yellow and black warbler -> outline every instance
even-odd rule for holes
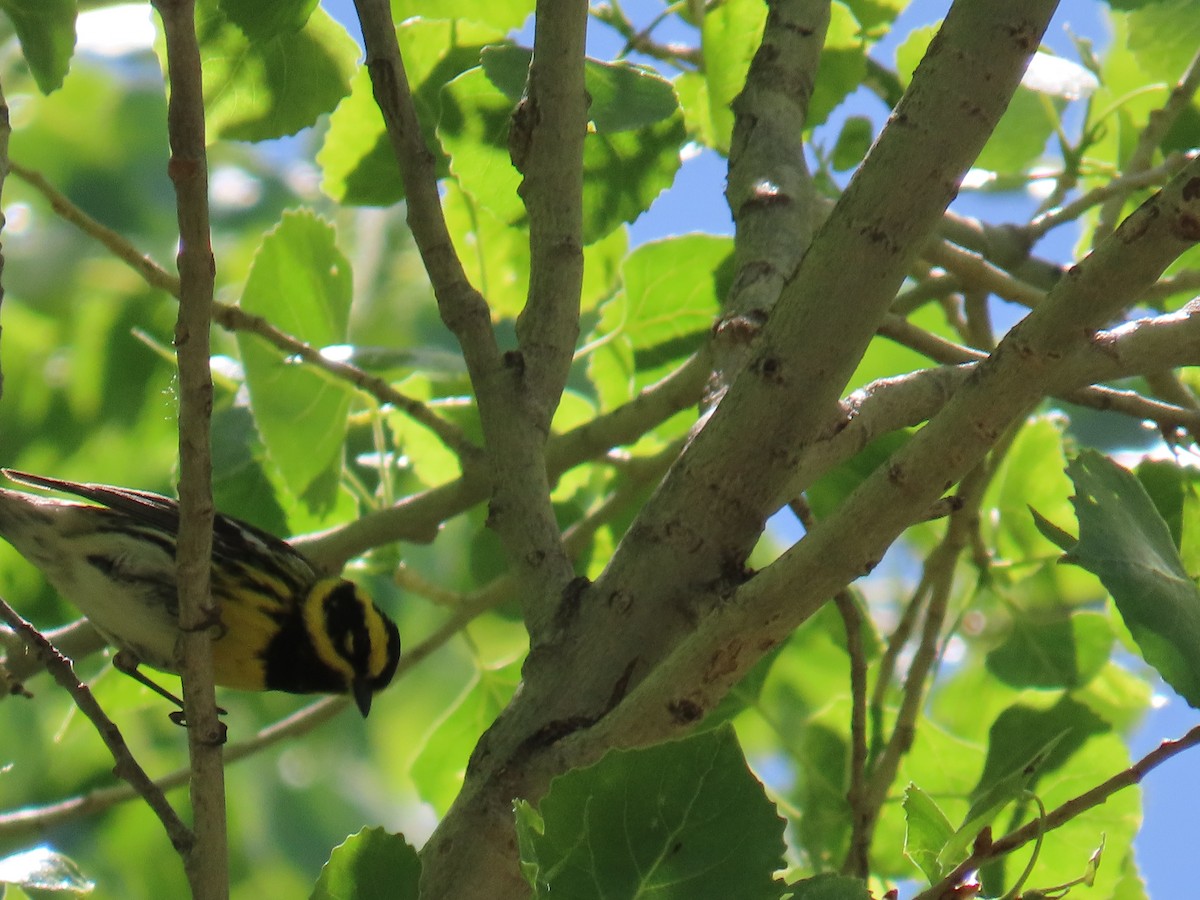
[[[286,542],[246,523],[218,514],[214,520],[211,587],[221,622],[212,644],[216,684],[243,690],[276,690],[294,693],[351,693],[364,717],[368,713],[373,694],[391,682],[400,656],[400,641],[396,625],[350,580],[319,576],[310,562]],[[178,610],[175,559],[179,514],[177,501],[153,493],[94,484],[81,484],[9,470],[0,470],[15,482],[76,495],[100,506],[0,489],[0,535],[43,573],[52,586],[85,614],[100,634],[118,649],[118,659],[128,671],[140,662],[166,672],[177,672]]]

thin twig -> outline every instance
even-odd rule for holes
[[[1130,173],[1113,179],[1087,192],[1068,203],[1048,210],[1035,218],[1021,229],[1033,243],[1054,228],[1077,219],[1092,208],[1114,198],[1123,198],[1139,190],[1164,185],[1193,156],[1195,152],[1187,154],[1173,153],[1159,166],[1143,171]]]
[[[438,415],[426,404],[397,390],[384,379],[372,375],[357,366],[330,358],[320,350],[282,331],[262,317],[248,313],[236,306],[213,302],[213,320],[228,331],[253,333],[270,343],[290,358],[297,358],[355,386],[374,397],[380,404],[393,406],[433,432],[445,446],[457,455],[464,469],[479,463],[480,451],[457,426]],[[117,258],[138,273],[147,284],[178,299],[180,294],[179,278],[161,267],[148,256],[139,252],[125,237],[92,218],[50,183],[43,174],[20,163],[12,162],[12,172],[40,193],[59,216],[104,246]]]
[[[922,250],[922,257],[955,275],[963,285],[990,292],[1006,300],[1030,308],[1036,307],[1045,297],[1045,292],[1016,278],[998,266],[990,262],[980,254],[962,248],[948,241],[930,241]]]
[[[943,631],[956,568],[964,548],[968,545],[972,523],[976,518],[988,480],[988,469],[978,465],[963,478],[957,495],[961,506],[951,513],[944,539],[927,559],[922,580],[930,585],[921,636],[903,686],[901,702],[891,736],[872,765],[863,799],[863,809],[856,811],[856,818],[864,818],[869,825],[859,839],[869,848],[871,831],[893,783],[901,761],[912,745],[921,710],[930,685],[930,676],[940,651]]]
[[[0,598],[0,618],[10,626],[60,686],[68,692],[79,709],[93,725],[115,760],[114,773],[128,785],[126,797],[141,797],[160,820],[174,848],[185,857],[195,842],[195,836],[170,805],[160,787],[147,774],[134,757],[115,723],[106,715],[87,686],[81,683],[75,673],[70,660],[61,654],[46,637],[18,614],[4,600]]]
[[[851,711],[850,729],[851,751],[849,782],[846,801],[854,816],[866,800],[867,784],[868,738],[867,721],[868,669],[863,640],[863,615],[851,591],[845,588],[834,596],[834,602],[846,629],[847,649],[850,663]],[[852,842],[843,867],[843,872],[865,879],[869,874],[869,840]]]
[[[687,68],[683,64],[698,69],[703,63],[702,49],[676,42],[659,42],[651,36],[654,29],[667,13],[660,15],[647,27],[639,30],[623,11],[616,0],[594,5],[589,12],[593,18],[611,27],[627,41],[619,56],[625,56],[632,51],[671,65],[682,70]]]

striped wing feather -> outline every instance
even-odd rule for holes
[[[266,587],[261,581],[264,575],[278,582],[270,594],[284,594],[294,605],[304,597],[319,578],[310,562],[283,540],[248,523],[217,513],[214,517],[213,555],[215,576],[237,573]],[[179,526],[179,509],[177,501],[155,493],[91,483],[79,483],[8,469],[0,469],[7,477],[16,482],[81,497],[123,514],[162,533],[174,542]]]

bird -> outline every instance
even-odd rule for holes
[[[216,513],[213,524],[211,590],[219,618],[212,645],[215,680],[219,686],[249,691],[350,694],[365,718],[375,694],[391,682],[401,657],[397,625],[351,580],[319,574],[310,561],[284,540],[238,519]],[[170,673],[179,673],[179,626],[175,555],[180,516],[177,501],[155,493],[99,484],[79,483],[2,468],[5,477],[18,484],[75,496],[91,502],[85,503],[0,488],[0,536],[40,570],[51,586],[85,615],[103,638],[118,650],[113,664],[178,704],[178,699],[137,671],[140,663]]]

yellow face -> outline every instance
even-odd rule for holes
[[[371,682],[377,690],[389,681],[398,659],[398,645],[390,638],[395,627],[381,612],[361,588],[346,580],[332,578],[317,582],[303,605],[304,622],[318,659],[331,670],[341,674],[346,689],[351,689],[358,682]]]

